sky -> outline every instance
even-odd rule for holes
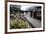
[[[28,8],[32,6],[21,6],[21,10],[23,10],[24,11],[30,9]]]

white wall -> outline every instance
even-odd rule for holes
[[[5,22],[4,21],[5,21],[5,18],[4,17],[5,17],[5,10],[4,9],[5,9],[4,4],[5,2],[4,2],[5,0],[0,0],[0,34],[4,34],[6,32],[4,31],[5,30],[5,26],[4,25],[5,25]],[[45,34],[46,33],[46,31],[43,32],[21,33],[20,34]],[[46,4],[46,0],[25,0],[25,1],[32,1],[32,2],[35,1],[35,2],[44,2]],[[45,12],[45,17],[46,17],[46,12]],[[45,24],[46,24],[46,21],[45,21]],[[23,0],[20,0],[23,1]],[[45,19],[46,20],[46,18]],[[46,5],[45,5],[46,6]],[[45,8],[46,8],[46,7]],[[45,11],[46,11],[46,10]],[[46,25],[45,25],[46,26]]]

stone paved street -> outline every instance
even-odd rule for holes
[[[26,19],[31,23],[29,24],[31,24],[37,28],[41,26],[41,21],[36,19],[32,17],[31,18],[29,14],[25,14]]]

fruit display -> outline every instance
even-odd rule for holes
[[[25,28],[29,28],[29,26],[28,22],[25,18],[23,19],[19,18],[21,17],[20,14],[16,14],[15,17],[16,15],[15,19],[11,20],[10,21],[10,29],[18,29]],[[24,19],[25,19],[25,20],[24,21]]]

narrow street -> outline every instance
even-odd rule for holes
[[[37,28],[41,27],[41,21],[36,19],[32,17],[31,18],[29,14],[31,13],[27,14],[25,14],[25,17],[29,22],[31,24]]]

